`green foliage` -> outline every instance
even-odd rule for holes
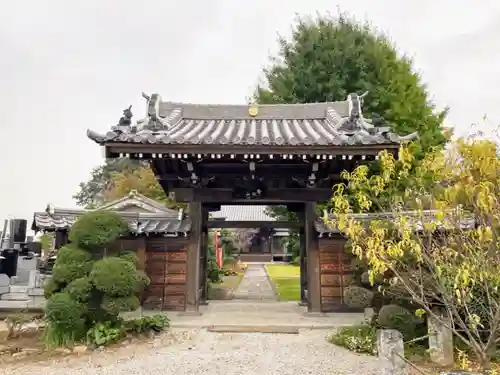
[[[82,317],[82,306],[72,299],[68,293],[55,293],[47,302],[45,313],[45,318],[48,324],[47,325],[44,338],[47,345],[52,346],[58,346],[71,344],[83,338],[85,331],[84,329],[85,323]]]
[[[139,262],[139,260],[135,252],[130,251],[126,251],[124,252],[120,252],[118,255],[119,258],[126,260],[133,264],[135,266],[137,266]]]
[[[124,297],[135,294],[140,289],[139,280],[136,269],[133,264],[126,260],[116,257],[107,257],[96,262],[90,274],[90,277],[97,290],[98,290],[107,295],[114,297]]]
[[[397,316],[404,317],[402,316],[413,317],[410,311],[398,305],[390,304],[392,305],[387,305],[382,307],[379,312],[377,321],[380,326],[384,328],[392,328],[393,321],[393,317]]]
[[[272,58],[270,66],[264,70],[264,84],[257,87],[254,94],[254,101],[263,104],[286,103],[308,103],[344,101],[349,93],[369,93],[364,102],[363,109],[365,116],[370,118],[374,112],[389,122],[395,132],[404,135],[417,131],[420,137],[412,149],[418,160],[432,148],[444,145],[446,138],[443,134],[442,123],[447,111],[436,112],[429,95],[418,74],[413,71],[411,59],[399,54],[396,48],[386,36],[378,32],[368,24],[362,24],[345,15],[335,16],[319,16],[315,19],[299,18],[293,26],[290,39],[279,37],[280,52]],[[294,214],[288,213],[285,207],[275,206],[269,209],[281,220],[292,219]],[[412,183],[403,179],[398,184],[400,190]],[[377,171],[377,164],[373,162],[372,171]],[[320,205],[320,211],[325,207]]]
[[[118,315],[123,311],[136,310],[140,306],[139,294],[150,281],[144,272],[137,270],[137,256],[132,253],[121,253],[116,257],[111,256],[95,261],[93,260],[99,249],[108,245],[107,240],[113,243],[128,225],[121,220],[116,220],[116,215],[102,215],[91,212],[81,217],[76,228],[76,233],[70,232],[70,238],[77,242],[60,250],[54,267],[53,276],[45,285],[45,294],[48,298],[46,313],[46,327],[44,339],[48,345],[67,345],[86,339],[92,344],[103,345],[117,340],[122,337],[124,331]],[[75,246],[84,246],[85,251]]]
[[[414,314],[408,310],[395,304],[383,306],[378,313],[377,321],[378,325],[382,328],[397,330],[402,333],[405,340],[411,340],[417,337],[424,335],[426,328],[423,319],[419,318]]]
[[[52,247],[54,235],[53,233],[44,233],[44,234],[40,236],[39,241],[43,250],[50,250]]]
[[[357,326],[343,327],[330,337],[330,342],[335,345],[337,345],[358,353],[364,353],[372,355],[377,355],[376,338],[376,329],[373,325],[363,324]]]
[[[92,170],[90,179],[86,182],[83,182],[79,184],[80,191],[73,197],[76,201],[78,205],[89,209],[91,208],[95,208],[105,203],[105,193],[110,188],[113,173],[118,172],[130,172],[148,164],[138,160],[134,160],[129,158],[115,158],[111,159],[106,159],[104,165],[97,167]]]
[[[60,249],[58,252],[57,258],[52,271],[52,277],[56,283],[66,285],[74,280],[85,276],[91,263],[92,258],[91,254],[72,245],[68,245]]]
[[[83,303],[87,302],[90,298],[93,286],[91,279],[87,277],[81,277],[83,278],[76,279],[66,286],[64,292],[68,293],[71,297],[71,298],[79,303]]]
[[[53,277],[52,277],[48,279],[47,278],[44,284],[44,296],[47,300],[48,299],[55,293],[59,291],[60,291],[60,285],[55,281]]]
[[[391,41],[368,24],[363,24],[343,14],[337,17],[328,15],[315,18],[299,18],[293,27],[291,39],[279,38],[280,51],[278,56],[272,60],[272,65],[264,71],[265,85],[257,87],[254,97],[258,103],[306,103],[340,101],[345,100],[349,93],[370,91],[363,109],[366,114],[377,113],[392,124],[395,131],[402,134],[418,131],[421,137],[419,141],[424,151],[433,146],[442,146],[446,140],[442,132],[442,121],[445,113],[436,113],[427,91],[418,74],[413,71],[412,62],[408,57],[400,55]]]
[[[295,266],[300,266],[300,256],[297,256],[289,263]]]
[[[343,294],[345,304],[349,307],[352,308],[362,309],[371,306],[374,296],[373,292],[365,288],[357,286],[349,286],[344,289],[344,296]]]
[[[102,300],[101,308],[109,314],[113,316],[117,316],[120,312],[129,311],[133,311],[140,307],[140,302],[138,297],[134,295],[130,296],[120,297],[109,296],[105,295]]]
[[[167,316],[163,314],[156,314],[158,315],[146,316],[128,321],[125,324],[127,331],[139,334],[150,332],[154,332],[157,333],[162,331],[169,327],[170,322]]]
[[[125,336],[125,331],[124,326],[122,320],[118,320],[113,322],[106,321],[108,322],[97,323],[90,328],[87,332],[86,336],[88,344],[97,346],[97,347],[111,344],[116,342]]]
[[[78,247],[88,250],[97,250],[115,241],[121,236],[126,235],[129,231],[129,227],[127,223],[118,213],[110,211],[92,211],[78,218],[71,230],[69,236],[69,240]]]

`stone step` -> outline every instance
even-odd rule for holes
[[[28,300],[23,301],[15,300],[0,300],[0,309],[9,310],[13,310],[26,309],[30,307],[30,301]]]
[[[32,289],[28,289],[27,294],[30,296],[44,296],[44,289],[42,288],[30,288]]]
[[[2,300],[17,301],[24,301],[29,300],[29,295],[28,297],[27,293],[15,293],[9,292],[11,293],[8,293],[1,295],[0,299]]]
[[[26,286],[22,285],[11,285],[10,288],[10,293],[27,293],[29,288],[26,284]]]
[[[300,313],[308,311],[306,307],[299,306],[298,302],[279,302],[268,300],[252,300],[250,304],[248,300],[232,300],[230,301],[210,301],[207,307],[207,310],[213,313],[238,312],[242,312],[259,315],[277,313]]]
[[[208,332],[225,333],[257,333],[280,334],[298,334],[300,327],[294,326],[265,325],[212,325],[207,328]]]

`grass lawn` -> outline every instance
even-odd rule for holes
[[[272,264],[266,265],[266,269],[270,278],[274,282],[279,299],[283,301],[300,301],[300,268],[299,266],[284,264]]]

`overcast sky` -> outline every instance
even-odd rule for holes
[[[31,220],[34,211],[44,210],[48,202],[60,207],[75,207],[72,195],[77,191],[79,182],[87,179],[92,168],[103,162],[101,149],[85,137],[87,128],[104,132],[117,122],[123,108],[132,103],[136,119],[143,115],[144,103],[140,92],[159,92],[165,100],[207,103],[244,103],[258,79],[270,53],[276,52],[276,33],[287,34],[296,13],[304,15],[336,10],[336,3],[329,0],[253,0],[248,2],[232,0],[120,0],[91,0],[79,1],[57,0],[0,0],[0,158],[1,162],[0,195],[0,219],[14,216]],[[494,124],[500,121],[500,106],[496,91],[500,84],[500,2],[491,0],[474,1],[470,0],[351,0],[337,2],[341,9],[372,23],[389,34],[401,50],[414,57],[416,67],[422,74],[437,104],[452,107],[448,122],[464,133],[486,113]]]

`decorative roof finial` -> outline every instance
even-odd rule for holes
[[[167,121],[160,116],[160,108],[161,98],[159,94],[154,93],[150,95],[143,92],[142,93],[143,98],[145,98],[147,103],[146,116],[145,118],[138,121],[138,125],[140,125],[144,128],[152,130],[159,130],[164,129],[169,127]]]
[[[118,126],[127,126],[127,127],[131,126],[133,114],[131,110],[132,106],[131,104],[129,107],[123,110],[123,115],[120,119],[118,123]]]

